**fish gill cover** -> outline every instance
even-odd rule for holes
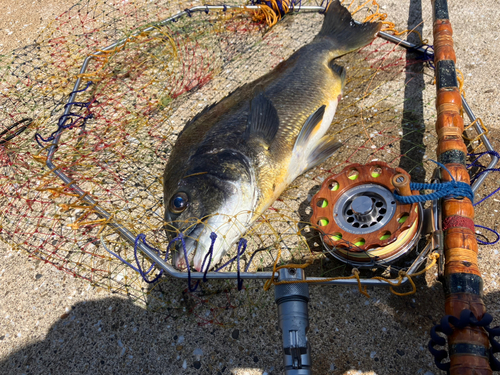
[[[298,3],[264,2],[260,11],[228,8],[193,12],[160,26],[158,22],[196,4],[150,1],[81,1],[53,21],[32,44],[0,57],[0,108],[2,139],[0,146],[0,238],[14,249],[25,252],[34,259],[51,264],[75,277],[84,278],[97,287],[125,294],[156,309],[194,312],[199,305],[212,306],[210,316],[198,317],[200,322],[218,323],[217,312],[243,303],[230,294],[235,282],[200,283],[201,295],[191,295],[189,305],[167,297],[186,289],[186,284],[164,277],[150,289],[136,271],[116,257],[136,265],[134,249],[107,224],[111,221],[121,224],[137,235],[144,234],[148,245],[165,254],[168,243],[164,227],[162,174],[176,140],[185,123],[206,107],[217,102],[243,84],[260,77],[311,40],[318,33],[323,18],[322,14],[300,11],[284,16],[287,10],[316,3]],[[354,162],[361,164],[379,160],[408,171],[416,181],[423,182],[433,168],[424,162],[435,155],[433,72],[421,58],[377,37],[371,45],[338,59],[348,72],[344,94],[330,129],[345,144],[336,155],[298,178],[245,234],[247,249],[241,257],[241,269],[271,270],[281,248],[281,257],[276,264],[303,263],[315,257],[311,270],[318,276],[351,275],[351,267],[311,251],[320,248],[319,236],[310,226],[310,201],[325,178]],[[358,21],[386,19],[375,1],[343,1]],[[64,127],[53,161],[57,168],[74,181],[66,185],[44,165],[55,132]],[[76,184],[112,215],[108,221],[69,188],[72,183]],[[69,116],[62,116],[77,77],[83,81]],[[84,74],[79,74],[84,58],[99,51]],[[104,51],[105,47],[122,38],[129,38],[123,46]],[[151,263],[139,253],[137,261],[147,270]],[[235,271],[238,266],[234,261],[223,270]],[[222,264],[235,255],[236,247],[223,259]],[[392,270],[404,269],[408,265],[404,262]],[[176,285],[173,291],[161,285]],[[420,44],[420,36],[413,35],[414,40]],[[395,29],[387,21],[385,29]],[[153,31],[141,32],[152,25]]]

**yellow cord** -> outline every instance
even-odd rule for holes
[[[302,264],[288,264],[280,267],[276,267],[278,261],[281,255],[281,249],[279,249],[278,254],[273,265],[273,273],[271,278],[267,280],[264,286],[264,290],[266,291],[270,289],[271,285],[291,284],[300,283],[319,283],[333,281],[343,279],[341,280],[355,279],[357,280],[360,293],[364,295],[368,298],[370,298],[366,286],[363,289],[359,275],[359,270],[354,267],[352,271],[353,275],[348,277],[336,277],[318,280],[315,279],[311,280],[275,281],[275,276],[276,272],[285,268],[297,268],[304,269],[314,262],[312,258],[308,259],[306,263]],[[436,264],[439,257],[439,253],[433,253],[428,257],[433,261],[421,271],[415,273],[409,274],[404,271],[400,271],[398,275],[397,282],[394,282],[389,279],[379,276],[371,278],[372,279],[387,282],[390,286],[390,291],[397,296],[407,296],[415,293],[417,289],[412,277],[418,276],[426,272]],[[412,291],[403,293],[396,292],[393,288],[401,285],[405,277],[408,279],[412,287]]]
[[[436,264],[439,257],[439,253],[433,253],[428,257],[433,261],[422,270],[416,273],[408,274],[404,271],[400,271],[398,275],[398,282],[394,284],[391,280],[381,277],[374,277],[373,279],[379,280],[390,284],[390,291],[394,294],[398,296],[405,296],[414,294],[416,291],[416,287],[412,279],[412,277],[418,276],[426,272]],[[398,293],[392,288],[400,286],[405,276],[410,282],[412,286],[412,291],[404,293]]]
[[[270,27],[274,26],[282,18],[280,9],[276,0],[270,0],[271,5],[261,4],[256,5],[260,8],[256,11],[252,11],[254,21],[258,21],[265,22]],[[387,14],[379,12],[380,7],[376,0],[368,0],[351,12],[352,16],[364,8],[369,6],[369,2],[376,7],[375,11],[364,19],[363,22],[372,22],[383,21],[387,18]],[[282,3],[282,11],[286,14],[293,10],[291,0],[284,0]],[[354,2],[352,1],[347,7],[349,11]],[[392,27],[388,30],[395,32],[393,23],[391,23]]]
[[[483,130],[483,134],[488,134],[489,130],[484,124],[482,119],[479,117],[474,120],[474,121],[464,128],[464,132],[462,136],[465,140],[469,141],[471,144],[477,141],[480,143],[472,149],[472,153],[475,153],[480,147],[484,145],[481,139],[482,135],[478,135],[474,138],[466,137],[465,132],[478,123]],[[464,88],[464,76],[462,72],[458,69],[456,69],[457,76],[457,80],[459,85],[459,91],[464,99],[466,95]],[[460,114],[463,118],[464,115],[463,108],[461,105]]]

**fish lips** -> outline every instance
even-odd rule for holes
[[[174,265],[177,269],[185,269],[189,263],[189,256],[197,249],[199,236],[201,235],[205,227],[204,220],[202,222],[192,226],[188,229],[183,232],[183,239],[184,240],[180,239],[175,242],[172,256],[172,260]]]
[[[211,215],[200,215],[200,220],[195,216],[183,219],[177,218],[173,219],[167,210],[165,215],[165,219],[168,224],[166,228],[167,235],[171,241],[176,238],[179,240],[169,246],[173,247],[172,256],[172,262],[176,268],[181,270],[186,269],[190,257],[198,248],[201,236],[205,236],[204,231],[206,228],[206,223]],[[198,201],[198,212],[204,212],[205,211],[203,206],[199,207],[200,203]],[[182,234],[182,238],[178,238],[180,234]]]
[[[176,241],[172,256],[172,260],[175,267],[181,270],[187,268],[187,263],[192,263],[193,267],[196,271],[203,272],[211,268],[220,261],[222,257],[246,231],[246,224],[251,216],[248,210],[244,215],[241,222],[234,220],[227,220],[227,216],[222,214],[212,215],[204,218],[184,231],[183,240]],[[214,233],[217,237],[211,237]],[[190,259],[193,252],[194,254],[191,260]]]

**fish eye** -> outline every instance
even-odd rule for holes
[[[183,192],[178,192],[172,197],[170,201],[169,206],[170,211],[176,214],[180,214],[182,212],[187,208],[189,199],[188,198],[187,194]]]

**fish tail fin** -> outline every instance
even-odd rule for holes
[[[375,37],[382,25],[380,22],[374,22],[358,23],[354,22],[350,13],[345,7],[341,5],[339,0],[332,0],[325,13],[325,18],[321,29],[315,39],[329,39],[335,46],[338,51],[340,56],[363,47],[370,43]]]

